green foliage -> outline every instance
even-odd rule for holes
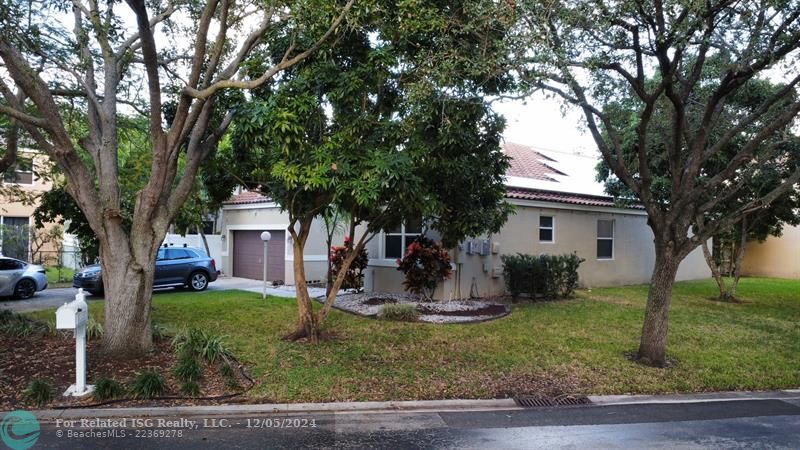
[[[30,381],[26,387],[22,392],[22,398],[27,402],[35,405],[38,407],[42,407],[54,399],[55,395],[55,389],[51,383],[48,380],[37,378]]]
[[[578,270],[581,263],[586,260],[578,257],[575,253],[560,255],[548,255],[544,254],[536,256],[519,253],[515,255],[502,255],[504,277],[507,289],[512,296],[516,297],[523,293],[529,294],[534,299],[538,294],[549,299],[571,297],[578,282]]]
[[[363,288],[363,284],[364,276],[363,271],[367,268],[369,261],[367,249],[363,248],[351,263],[346,272],[344,280],[341,286],[342,289],[354,289],[360,292]],[[343,246],[332,246],[330,250],[331,269],[328,275],[332,280],[337,277],[347,257],[351,255],[354,250],[352,240],[346,235]]]
[[[394,303],[396,304],[387,303],[382,306],[378,314],[379,318],[387,320],[403,321],[408,322],[414,322],[418,320],[420,313],[415,306],[416,305],[405,303]]]
[[[185,351],[180,353],[179,354],[177,364],[173,371],[178,380],[185,384],[188,382],[196,382],[202,377],[203,369],[196,356],[191,353]]]
[[[154,321],[151,322],[152,334],[152,338],[154,342],[162,341],[168,339],[171,335],[169,329],[163,325]]]
[[[15,337],[27,337],[36,334],[46,334],[50,332],[50,328],[47,322],[40,321],[31,319],[23,315],[7,310],[2,310],[0,313],[0,332]]]
[[[222,143],[207,175],[212,196],[225,200],[237,183],[261,191],[288,212],[293,229],[307,233],[308,224],[332,205],[350,216],[350,225],[365,224],[365,240],[410,218],[421,218],[440,234],[445,245],[453,245],[466,236],[498,231],[513,210],[505,200],[504,176],[510,160],[499,149],[504,120],[493,112],[484,95],[496,95],[513,83],[513,75],[498,68],[503,55],[503,37],[512,20],[508,5],[460,0],[449,3],[422,4],[425,2],[370,3],[355,7],[354,14],[365,24],[340,36],[336,46],[319,53],[287,71],[281,79],[261,89],[239,107],[229,140]],[[309,38],[303,33],[282,36],[273,51],[250,61],[248,75],[257,78],[270,63],[280,61],[289,45]],[[357,244],[361,237],[350,236]],[[304,245],[304,238],[294,241]]]
[[[181,384],[180,389],[181,393],[187,396],[191,397],[195,397],[199,396],[201,391],[200,386],[197,381],[186,381]]]
[[[221,337],[196,328],[190,328],[175,336],[172,343],[175,350],[178,354],[190,354],[200,357],[209,363],[220,361],[231,353],[225,345]]]
[[[437,284],[450,276],[452,271],[449,253],[441,244],[423,236],[419,236],[409,244],[402,259],[397,260],[398,270],[404,273],[405,277],[403,284],[406,290],[416,294],[431,298]]]
[[[104,333],[104,329],[102,324],[90,316],[88,319],[86,326],[86,335],[87,339],[92,340],[97,339],[102,337]]]
[[[154,369],[146,369],[137,373],[129,389],[134,398],[141,399],[149,399],[161,396],[167,391],[167,382],[163,375]]]
[[[98,377],[94,383],[95,389],[93,393],[94,400],[103,401],[121,398],[127,393],[124,385],[113,378],[105,377]]]
[[[240,389],[241,387],[235,375],[234,369],[229,362],[225,362],[220,365],[219,370],[221,375],[224,379],[226,388],[234,390]]]

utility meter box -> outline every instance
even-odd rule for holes
[[[88,306],[84,301],[78,300],[74,300],[59,307],[56,312],[56,329],[75,329],[83,325],[85,325],[88,319]]]
[[[486,239],[485,239],[480,242],[480,250],[479,248],[480,255],[484,256],[488,256],[490,253],[490,240]]]

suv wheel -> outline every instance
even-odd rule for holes
[[[15,287],[14,294],[16,298],[21,299],[29,299],[34,296],[36,290],[36,286],[33,280],[25,278],[19,281]]]
[[[193,291],[202,291],[206,289],[208,285],[208,276],[204,272],[198,271],[191,274],[189,280],[189,288]]]

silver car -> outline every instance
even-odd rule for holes
[[[21,299],[28,299],[34,296],[35,292],[43,290],[47,288],[48,282],[45,269],[42,266],[29,264],[23,261],[11,258],[0,256],[0,297],[11,296]]]

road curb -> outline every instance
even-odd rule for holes
[[[49,422],[61,419],[128,417],[217,416],[268,415],[347,414],[421,412],[440,412],[514,410],[525,409],[516,405],[513,399],[492,399],[490,400],[439,400],[368,402],[302,403],[219,405],[158,407],[112,408],[100,408],[96,409],[80,408],[57,410],[39,410],[31,412],[41,421]],[[650,404],[700,403],[726,401],[771,400],[800,400],[800,389],[763,392],[725,392],[690,394],[656,395],[623,395],[589,396],[594,406]]]
[[[336,414],[365,413],[410,412],[500,410],[522,409],[511,399],[497,399],[495,400],[443,400],[421,401],[359,402],[261,404],[192,406],[158,407],[112,408],[93,409],[81,408],[58,410],[40,410],[31,412],[41,421],[53,421],[57,419],[65,419],[119,417],[207,416],[244,415],[253,414],[298,415],[314,413]]]

